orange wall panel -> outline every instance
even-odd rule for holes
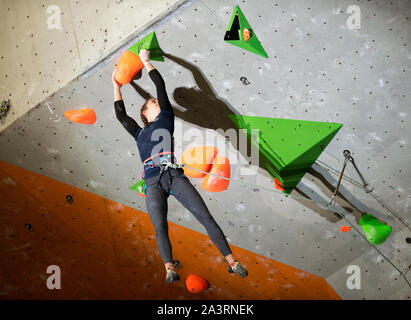
[[[208,236],[169,222],[169,231],[175,259],[179,259],[183,266],[179,271],[181,281],[169,285],[165,283],[165,270],[157,250],[154,229],[147,214],[88,192],[4,162],[0,162],[0,249],[2,253],[0,271],[1,299],[8,299],[341,299],[324,279],[235,246],[231,246],[233,253],[249,271],[249,276],[245,279],[227,272],[227,266]],[[210,288],[201,294],[190,294],[185,287],[185,278],[191,274],[200,275],[209,282]],[[45,271],[49,265],[57,265],[61,268],[62,290],[50,290],[45,286],[48,275]],[[66,199],[67,194],[74,198],[71,204]],[[26,223],[32,226],[31,232],[25,228]]]

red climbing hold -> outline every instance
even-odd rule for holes
[[[276,189],[283,192],[285,190],[283,186],[279,180],[275,178],[274,179],[274,185],[275,189]]]
[[[219,192],[223,191],[227,189],[229,185],[229,180],[214,176],[212,175],[216,175],[227,178],[230,178],[230,167],[229,158],[222,156],[216,156],[214,160],[210,171],[210,175],[207,175],[203,180],[201,186],[205,191],[214,192]]]
[[[192,293],[200,293],[207,289],[209,286],[207,281],[203,278],[199,276],[193,275],[189,275],[186,280],[186,286],[188,291]]]
[[[347,232],[351,230],[351,227],[347,226],[341,226],[340,228],[340,232]]]
[[[95,111],[91,108],[82,108],[84,109],[75,110],[71,110],[64,112],[64,116],[69,120],[73,122],[90,125],[95,123],[96,121],[96,115]]]

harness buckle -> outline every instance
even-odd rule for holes
[[[184,167],[182,166],[184,165],[175,163],[172,161],[176,159],[175,158],[173,155],[170,155],[163,159],[162,158],[160,163],[164,170],[168,170],[169,168],[178,169]]]

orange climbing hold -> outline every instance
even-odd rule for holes
[[[202,171],[209,172],[211,168],[214,159],[218,151],[217,147],[207,146],[198,146],[185,150],[179,162],[185,164],[189,167]],[[187,177],[196,178],[202,178],[207,174],[190,169],[188,168],[184,168],[184,173]]]
[[[211,175],[207,175],[202,182],[201,186],[205,191],[214,192],[219,192],[223,191],[227,189],[230,181],[222,178]],[[222,156],[218,156],[214,159],[210,173],[211,174],[221,176],[226,178],[230,178],[230,167],[229,158]]]
[[[189,275],[186,280],[186,286],[188,291],[192,293],[200,293],[207,289],[209,286],[207,281],[203,278],[199,276],[193,275]]]
[[[347,232],[351,230],[351,227],[347,226],[341,226],[340,228],[340,232]]]
[[[244,28],[243,31],[243,37],[244,41],[248,41],[251,37],[252,33],[248,28]]]
[[[75,110],[71,110],[64,112],[64,116],[69,120],[73,122],[90,125],[95,123],[96,121],[96,115],[95,111],[91,108],[82,108],[84,109]]]
[[[129,51],[125,51],[122,55],[118,63],[115,75],[115,79],[121,84],[127,84],[131,82],[131,81],[144,66],[139,56]]]
[[[279,180],[275,178],[274,181],[274,185],[275,189],[276,189],[283,192],[285,190],[283,186]]]

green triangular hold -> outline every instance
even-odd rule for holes
[[[139,53],[141,49],[145,49],[150,51],[150,60],[160,61],[164,61],[163,52],[160,47],[155,33],[153,30],[153,32],[149,34],[145,37],[129,48],[128,51],[129,51],[137,55],[139,55]]]
[[[342,126],[342,124],[300,120],[285,119],[262,117],[229,115],[229,117],[239,129],[246,129],[249,137],[251,138],[251,130],[255,129],[259,129],[258,141],[252,137],[251,142],[259,147],[260,155],[260,162],[267,170],[273,178],[277,178],[283,186],[286,193],[289,193],[298,183],[307,171],[317,159]]]
[[[269,58],[261,44],[238,5],[235,6],[233,14],[225,35],[224,40],[227,42],[249,51],[266,58]],[[245,41],[243,35],[243,31],[246,27],[251,32],[251,36],[248,41]]]
[[[373,216],[369,214],[365,214],[360,220],[359,223],[363,230],[366,235],[368,241],[373,244],[382,244],[390,234],[393,229],[389,226],[384,224],[377,219]]]
[[[145,180],[143,179],[141,179],[134,185],[128,188],[136,192],[142,195],[145,195]]]

